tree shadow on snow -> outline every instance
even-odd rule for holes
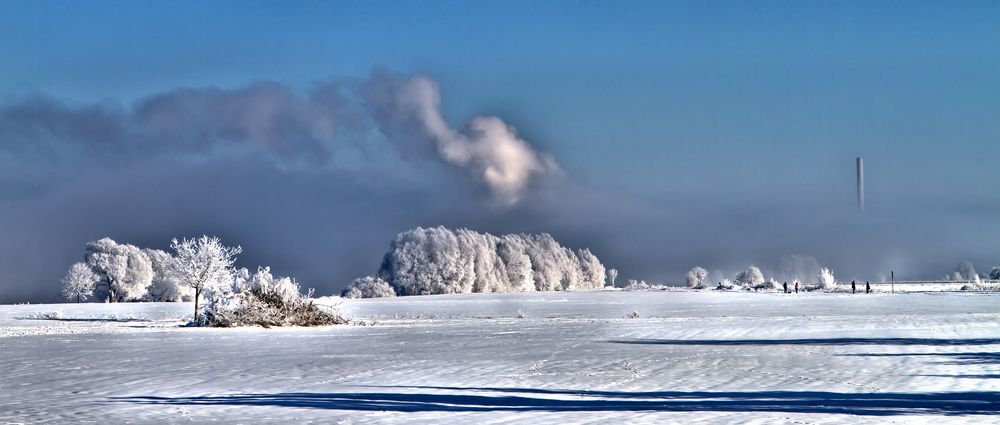
[[[807,338],[803,339],[729,339],[707,340],[655,339],[610,340],[609,343],[624,344],[654,345],[695,346],[744,346],[801,345],[836,346],[863,345],[892,345],[915,346],[968,346],[1000,344],[1000,338],[950,339],[920,338]]]
[[[540,411],[551,412],[630,411],[663,412],[767,412],[844,414],[882,416],[912,414],[959,415],[977,415],[994,414],[1000,410],[1000,392],[910,393],[848,393],[797,391],[728,392],[633,392],[560,390],[509,388],[405,387],[410,390],[444,390],[458,393],[367,392],[363,393],[296,393],[252,394],[188,397],[167,397],[145,396],[116,398],[112,401],[155,405],[240,406],[270,406],[360,411],[426,412],[477,412],[500,411],[523,412]],[[536,397],[530,394],[556,396],[561,398]]]
[[[984,374],[980,375],[970,374],[946,375],[940,374],[925,374],[923,375],[912,375],[915,376],[927,377],[948,378],[973,379],[1000,379],[1000,374]]]
[[[960,353],[868,353],[846,354],[839,354],[836,356],[851,357],[938,357],[945,359],[945,361],[937,362],[939,364],[952,365],[983,365],[1000,364],[1000,352],[962,352]]]

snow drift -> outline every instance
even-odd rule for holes
[[[398,295],[417,295],[487,292],[560,291],[595,289],[603,287],[605,282],[605,267],[589,249],[572,250],[561,245],[548,234],[509,234],[498,236],[465,229],[451,230],[441,226],[430,228],[417,228],[400,233],[392,243],[391,248],[384,258],[378,276],[388,282]]]

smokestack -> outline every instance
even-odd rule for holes
[[[857,171],[857,187],[858,207],[859,211],[864,211],[864,163],[862,157],[857,157],[856,161]]]

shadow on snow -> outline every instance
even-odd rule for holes
[[[846,354],[838,354],[835,356],[848,357],[940,357],[948,360],[936,363],[950,365],[981,365],[1000,364],[1000,352],[960,352],[958,353],[868,353]]]
[[[783,345],[812,345],[825,346],[878,345],[929,346],[971,346],[1000,344],[1000,338],[950,339],[918,338],[808,338],[804,339],[729,339],[705,340],[653,339],[610,340],[609,343],[624,344],[653,345],[694,346],[749,346],[758,345],[762,346]]]
[[[459,394],[398,392],[239,394],[233,395],[184,397],[167,397],[145,396],[112,398],[116,402],[162,405],[231,406],[270,406],[360,411],[429,412],[543,411],[552,412],[626,411],[690,412],[771,412],[870,415],[881,416],[911,414],[975,415],[994,414],[1000,410],[1000,392],[908,393],[847,393],[800,391],[726,392],[636,392],[588,391],[509,388],[410,387],[404,387],[410,390],[440,390],[464,392]],[[562,397],[549,398],[530,394]]]

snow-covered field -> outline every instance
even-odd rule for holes
[[[1000,407],[1000,297],[997,293],[819,294],[609,291],[605,292],[450,295],[343,301],[340,310],[360,324],[321,328],[265,329],[208,329],[179,327],[192,310],[191,304],[71,304],[0,306],[0,422],[115,423],[226,422],[255,423],[613,423],[998,423]]]

